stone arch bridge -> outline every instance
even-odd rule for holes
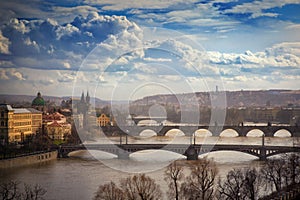
[[[196,130],[203,129],[209,130],[213,136],[219,136],[221,132],[227,129],[231,129],[236,131],[239,136],[246,136],[249,131],[257,129],[262,131],[266,137],[273,137],[275,133],[279,130],[286,130],[290,132],[292,137],[300,137],[300,126],[282,126],[284,125],[278,126],[236,126],[226,125],[222,126],[196,125],[161,125],[159,126],[123,126],[122,129],[117,126],[111,126],[101,127],[102,131],[108,136],[115,135],[125,135],[127,134],[133,136],[137,136],[144,130],[150,129],[157,133],[158,136],[164,136],[168,131],[173,129],[177,129],[181,130],[184,134],[189,136],[194,134]]]
[[[192,145],[184,144],[119,144],[121,145],[113,144],[91,144],[87,145],[62,146],[60,146],[58,157],[68,157],[69,153],[74,151],[83,150],[97,150],[106,152],[114,154],[118,156],[118,158],[129,158],[129,155],[132,153],[144,150],[164,150],[181,154],[186,156],[188,160],[197,160],[199,155],[215,151],[234,151],[241,152],[252,155],[257,157],[261,160],[266,160],[267,157],[279,154],[293,152],[300,152],[300,147],[272,146],[250,145],[222,145],[196,144]]]

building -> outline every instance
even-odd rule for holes
[[[46,104],[44,99],[42,97],[40,92],[38,92],[37,95],[37,97],[33,100],[31,105],[32,107],[33,108],[40,111],[45,113],[47,112],[46,108]]]
[[[42,127],[42,112],[32,108],[13,108],[7,104],[0,104],[0,139],[1,143],[9,143],[24,142],[28,138],[37,133]]]
[[[97,119],[97,125],[101,127],[107,126],[110,125],[110,118],[104,114],[101,114]]]
[[[55,121],[57,121],[59,123],[65,123],[66,121],[66,117],[62,114],[58,113],[60,112],[54,112],[56,113],[48,114],[43,115],[43,122],[45,125],[53,123]]]
[[[62,140],[66,138],[66,136],[71,134],[71,124],[67,123],[66,117],[63,115],[57,112],[56,112],[52,114],[43,115],[43,123],[45,127],[48,137],[54,140]]]
[[[57,120],[46,126],[47,133],[49,137],[53,140],[62,140],[66,139],[67,136],[71,134],[71,125],[68,123],[58,123]]]
[[[90,102],[90,98],[89,93],[88,91],[85,98],[84,93],[82,93],[81,98],[80,100],[76,101],[74,99],[72,100],[73,104],[73,114],[72,116],[76,125],[77,128],[82,128],[87,130],[91,128],[93,128],[97,126],[97,120],[95,110],[93,110],[91,105]]]

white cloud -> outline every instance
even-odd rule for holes
[[[0,79],[5,80],[11,80],[9,79],[18,80],[26,80],[24,76],[21,72],[14,68],[6,68],[8,69],[3,68],[5,69],[0,69]]]
[[[106,16],[100,15],[96,12],[92,12],[85,17],[77,17],[71,22],[61,25],[56,21],[52,19],[40,20],[25,20],[13,19],[8,23],[1,27],[0,44],[1,53],[11,53],[10,61],[16,66],[20,66],[25,67],[41,69],[73,69],[77,69],[80,65],[84,57],[98,45],[102,46],[112,51],[119,51],[120,49],[129,51],[136,47],[141,43],[142,31],[136,24],[130,21],[125,16]]]
[[[300,43],[294,42],[289,42],[277,44],[263,51],[247,51],[243,53],[224,53],[218,50],[206,52],[195,44],[183,41],[175,34],[171,34],[168,30],[161,38],[158,32],[153,34],[153,40],[147,40],[142,29],[135,23],[122,16],[104,16],[94,12],[77,18],[65,24],[60,24],[54,20],[21,20],[15,19],[6,25],[1,27],[0,42],[1,53],[11,53],[10,61],[0,61],[0,67],[15,67],[8,69],[1,69],[0,77],[7,88],[13,83],[9,80],[22,80],[24,88],[43,87],[49,86],[49,90],[63,94],[62,90],[72,90],[72,83],[76,80],[86,89],[89,84],[99,84],[112,85],[122,78],[128,79],[126,83],[136,84],[153,80],[169,81],[179,85],[180,75],[191,80],[197,80],[201,76],[205,79],[214,79],[211,77],[222,76],[234,86],[233,82],[253,85],[254,79],[262,83],[280,81],[276,76],[285,77],[289,80],[296,80],[300,73]],[[218,19],[219,14],[215,8],[213,13],[209,13],[212,5],[195,8],[204,13],[194,13],[189,10],[185,11],[174,11],[160,16],[165,23],[176,22],[194,24],[198,26],[216,26],[214,30],[222,34],[234,29],[238,22],[226,19]],[[113,63],[116,67],[113,75],[109,76],[96,73],[106,68]],[[146,47],[155,48],[170,53],[149,55]],[[84,59],[84,66],[77,75],[73,73]],[[298,27],[294,25],[288,28],[293,30]],[[159,68],[159,64],[166,67]],[[38,72],[42,76],[35,76]],[[158,65],[146,65],[155,63]],[[11,88],[17,89],[17,85]],[[167,15],[171,19],[166,19]]]
[[[66,69],[70,69],[71,67],[71,66],[68,62],[64,62],[63,65]]]
[[[168,58],[159,58],[145,57],[144,59],[145,61],[156,62],[171,62],[172,60]]]
[[[125,1],[121,0],[85,0],[85,3],[92,5],[103,5],[102,9],[105,10],[121,10],[133,8],[153,9],[160,9],[167,8],[173,6],[177,4],[183,4],[182,0],[171,0],[173,1],[167,0],[150,0],[152,1],[144,0],[137,0],[139,1],[133,0],[129,0]],[[196,0],[187,0],[183,3],[192,3],[197,2]]]
[[[293,43],[283,43],[277,44],[271,47],[272,48],[267,48],[264,52],[260,52],[252,53],[251,51],[247,51],[243,54],[227,53],[223,53],[212,51],[208,52],[209,58],[211,63],[225,65],[230,65],[234,64],[254,67],[258,68],[265,67],[291,67],[300,68],[300,42],[295,42]]]
[[[59,26],[56,31],[57,36],[57,40],[60,40],[62,36],[72,36],[72,35],[80,32],[78,28],[70,24],[66,24],[65,26]]]
[[[0,53],[3,54],[10,54],[9,47],[10,43],[9,39],[3,36],[1,30],[0,31]]]
[[[245,3],[237,5],[230,9],[225,10],[225,13],[240,13],[244,14],[247,13],[251,14],[250,18],[255,18],[263,16],[276,17],[279,15],[276,13],[271,13],[269,12],[265,13],[264,10],[270,9],[272,8],[281,7],[288,4],[292,4],[294,3],[298,4],[299,2],[299,0],[279,0],[275,1],[271,0],[263,0],[261,1],[255,1],[247,3]]]

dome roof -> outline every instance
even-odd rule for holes
[[[42,99],[41,94],[42,93],[38,92],[37,96],[32,102],[32,106],[45,106],[45,102],[43,98]]]

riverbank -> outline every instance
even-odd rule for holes
[[[35,164],[42,163],[47,161],[56,160],[57,158],[57,152],[56,150],[54,151],[42,152],[42,153],[40,152],[29,155],[27,155],[19,157],[6,159],[0,160],[0,169],[10,168],[14,167],[18,167]]]

